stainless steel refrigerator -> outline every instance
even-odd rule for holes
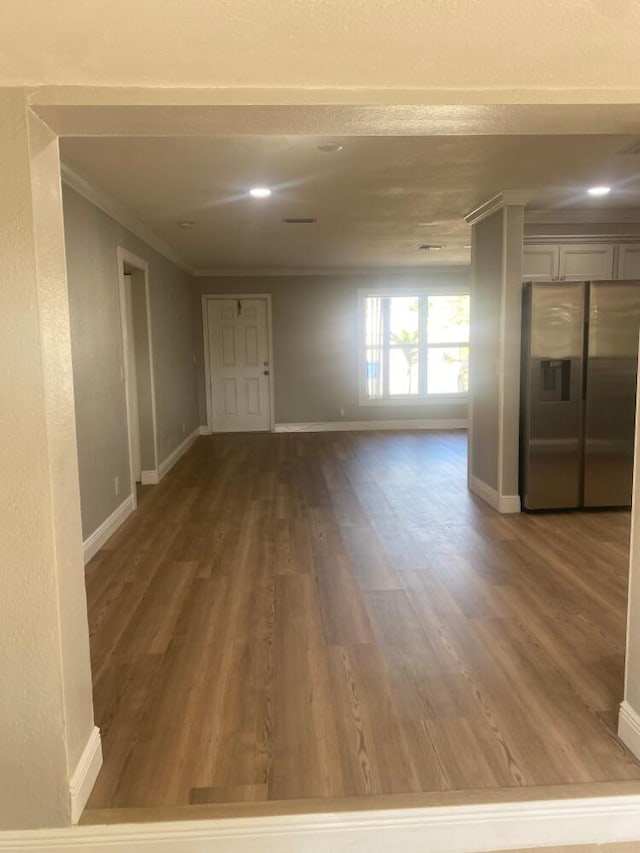
[[[521,394],[520,489],[523,508],[528,510],[591,507],[627,506],[631,504],[638,341],[640,325],[640,281],[597,281],[560,283],[526,283],[523,290],[523,320]]]

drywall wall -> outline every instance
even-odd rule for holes
[[[199,425],[192,334],[194,320],[190,277],[69,187],[65,185],[63,193],[70,310],[83,535],[85,539],[116,509],[130,492],[125,390],[122,378],[123,355],[118,288],[117,246],[121,246],[149,263],[149,294],[155,390],[159,465]],[[120,493],[115,495],[114,477],[119,477]]]
[[[175,0],[102,3],[65,0],[63,15],[57,5],[35,0],[4,0],[1,81],[4,85],[45,84],[118,86],[253,87],[300,87],[310,99],[314,89],[331,88],[348,91],[360,87],[404,90],[401,103],[417,103],[419,90],[448,90],[450,103],[479,102],[483,88],[498,90],[494,97],[526,102],[523,92],[546,92],[567,103],[560,90],[583,90],[572,97],[602,99],[609,88],[626,93],[626,103],[639,102],[630,92],[640,90],[640,69],[635,59],[640,49],[640,8],[635,0],[556,0],[552,3],[524,0],[509,4],[507,15],[504,0],[469,2],[426,2],[422,0],[348,0],[304,3],[299,0],[227,0]],[[354,103],[371,103],[356,92]],[[286,92],[275,103],[285,103]]]
[[[496,508],[503,512],[519,511],[518,491],[519,487],[519,421],[522,262],[524,209],[522,205],[507,205],[473,226],[471,289],[471,347],[473,354],[470,373],[470,485],[473,489],[475,480],[494,490]]]
[[[630,554],[629,599],[629,616],[626,642],[625,681],[625,698],[640,723],[640,441],[637,428],[640,423],[640,383],[636,401],[636,427],[633,488],[632,527]],[[629,744],[640,759],[640,730],[636,734],[635,743]]]
[[[149,345],[149,326],[144,271],[132,270],[131,302],[134,331],[135,362],[141,459],[141,468],[148,471],[156,469],[154,437],[152,384],[151,365]]]
[[[472,414],[472,424],[470,432],[470,443],[471,475],[493,489],[498,489],[499,407],[500,386],[498,372],[500,349],[500,319],[502,284],[503,244],[503,232],[504,210],[500,211],[474,226],[471,286],[471,349],[473,354],[470,364],[470,403]]]
[[[73,401],[73,390],[57,141],[38,120],[28,120],[23,92],[0,91],[0,218],[5,225],[0,246],[3,282],[3,309],[0,313],[0,478],[3,494],[0,516],[0,624],[2,628],[0,710],[0,828],[63,826],[71,819],[70,777],[93,730],[93,720]]]
[[[499,470],[499,495],[515,496],[519,494],[519,450],[520,384],[522,306],[522,283],[524,207],[516,205],[508,205],[503,212],[503,260],[500,367],[501,394],[500,415],[502,422],[501,464]]]
[[[202,340],[201,295],[207,294],[271,293],[272,297],[274,361],[275,417],[276,423],[297,423],[369,420],[443,418],[466,418],[466,403],[431,404],[422,406],[360,406],[358,398],[358,369],[357,294],[359,288],[390,288],[435,283],[457,290],[468,290],[469,280],[467,268],[442,268],[417,273],[354,275],[333,275],[194,278],[195,339],[199,342],[198,375],[200,422],[207,423]]]

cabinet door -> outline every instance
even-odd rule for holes
[[[523,252],[523,281],[552,281],[557,279],[559,267],[559,255],[560,249],[559,245],[525,245]]]
[[[618,279],[640,279],[640,245],[627,245],[621,244],[618,250]]]
[[[588,244],[564,245],[560,247],[560,279],[570,281],[611,280],[613,275],[614,244]]]

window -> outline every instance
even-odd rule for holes
[[[465,395],[468,389],[469,331],[469,294],[416,292],[394,295],[361,293],[359,301],[361,340],[361,373],[360,390],[361,402],[365,404],[392,402],[419,403],[435,396]]]

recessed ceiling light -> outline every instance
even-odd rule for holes
[[[595,186],[588,189],[588,194],[595,197],[608,195],[611,190],[611,187],[603,185]]]
[[[418,250],[437,251],[442,250],[443,246],[438,244],[422,244],[418,246]]]
[[[326,153],[330,153],[342,151],[344,146],[342,144],[335,142],[326,142],[328,143],[323,143],[317,146],[318,150]]]
[[[271,189],[264,187],[255,187],[248,190],[251,197],[259,199],[268,198],[271,194]]]
[[[191,221],[185,221],[187,220],[178,222],[178,226],[182,229],[188,230],[189,229],[193,228],[195,222]]]

